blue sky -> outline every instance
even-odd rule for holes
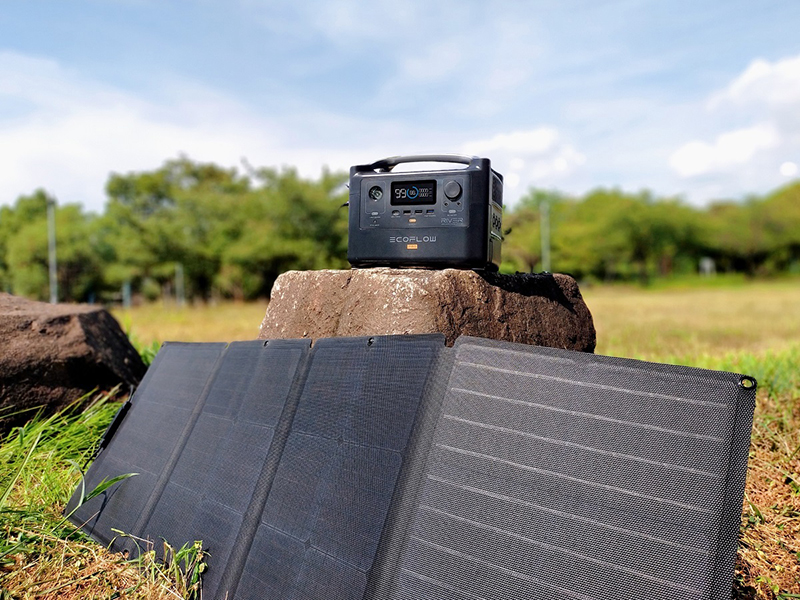
[[[40,1],[4,2],[0,11],[0,204],[42,186],[62,202],[82,202],[89,210],[102,210],[108,173],[153,169],[177,155],[239,167],[243,157],[256,166],[295,165],[304,175],[317,176],[324,164],[336,170],[399,153],[458,152],[488,156],[506,177],[506,197],[512,204],[532,185],[578,194],[597,186],[618,186],[627,190],[650,189],[661,195],[681,195],[694,204],[767,191],[798,177],[800,149],[800,1],[619,0],[615,1],[388,1],[146,0]]]

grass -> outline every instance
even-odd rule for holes
[[[740,352],[759,355],[765,352],[787,349],[800,342],[800,279],[768,283],[764,282],[707,288],[677,287],[662,289],[644,289],[633,287],[591,287],[582,289],[582,293],[594,317],[598,340],[597,353],[664,362],[684,362]]]
[[[745,353],[725,354],[720,357],[706,357],[701,366],[750,374],[760,381],[751,441],[745,498],[742,515],[735,598],[743,600],[767,598],[781,600],[800,597],[800,362],[800,345],[784,350],[768,351],[758,355]]]
[[[589,287],[582,290],[595,319],[598,336],[598,353],[745,373],[757,377],[759,384],[742,521],[734,598],[738,600],[786,600],[800,597],[800,308],[800,281],[751,283],[721,280],[710,287],[681,282],[644,289],[633,287]],[[60,512],[80,479],[76,466],[85,464],[117,405],[102,396],[81,415],[69,412],[46,419],[37,419],[11,434],[0,446],[0,521],[4,534],[0,546],[0,586],[10,594],[4,598],[190,598],[196,591],[203,560],[202,547],[164,548],[165,562],[156,560],[154,549],[147,547],[137,565],[126,562],[88,539],[63,520]],[[114,313],[144,351],[152,353],[163,340],[224,341],[255,338],[266,307],[262,304],[228,304],[212,307],[147,306]]]
[[[124,309],[114,309],[112,313],[132,338],[137,346],[151,347],[167,341],[201,342],[216,341],[236,341],[257,339],[267,306],[267,302],[252,302],[248,303],[225,303],[214,305],[200,305],[181,308],[172,303],[158,303]]]
[[[81,480],[81,471],[93,456],[97,442],[118,408],[113,393],[98,395],[81,413],[73,409],[84,401],[48,418],[39,416],[8,434],[0,447],[0,570],[0,599],[88,599],[137,598],[159,600],[194,597],[198,591],[203,555],[200,546],[194,545],[175,550],[165,543],[162,560],[157,560],[154,551],[148,547],[136,561],[128,561],[97,544],[75,528],[61,512]],[[115,481],[111,480],[86,493],[86,500]]]

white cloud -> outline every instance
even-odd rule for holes
[[[787,161],[782,163],[779,169],[781,175],[788,178],[795,177],[798,173],[798,166],[795,162]]]
[[[194,160],[210,161],[227,166],[239,166],[243,156],[253,165],[294,165],[304,176],[317,176],[323,164],[342,170],[365,158],[331,142],[355,128],[349,120],[323,113],[300,110],[300,116],[286,116],[281,120],[265,118],[228,96],[186,81],[180,81],[160,90],[161,100],[155,102],[100,83],[64,68],[58,62],[0,51],[0,161],[0,204],[7,204],[41,186],[63,202],[79,202],[91,210],[101,211],[105,199],[104,187],[110,172],[123,172],[156,169],[167,159],[184,153]],[[308,136],[315,136],[314,143],[309,144]],[[326,152],[326,145],[335,149],[331,152]]]
[[[439,42],[425,48],[422,52],[408,56],[401,60],[399,77],[404,86],[411,85],[426,84],[440,81],[463,69],[466,58],[458,43],[453,40]]]
[[[479,154],[500,151],[513,153],[532,154],[541,154],[553,150],[558,142],[559,135],[556,129],[549,127],[541,127],[531,130],[498,134],[487,140],[472,142],[465,145],[465,150],[472,154]]]
[[[401,35],[407,35],[408,27],[413,27],[412,31],[421,29],[426,23],[425,16],[426,10],[446,10],[446,6],[427,7],[411,2],[398,3],[392,0],[376,0],[366,3],[356,0],[339,0],[335,3],[315,0],[296,2],[292,0],[249,0],[243,3],[251,13],[260,17],[266,26],[275,27],[276,13],[283,16],[278,18],[278,25],[282,27],[290,26],[297,27],[302,24],[303,29],[300,33],[314,37],[322,37],[340,46],[347,46],[367,41],[374,46]]]
[[[584,158],[562,139],[556,130],[548,127],[500,134],[485,140],[464,144],[463,132],[432,132],[389,119],[372,120],[338,115],[298,105],[293,112],[266,118],[233,98],[185,80],[158,89],[158,102],[93,80],[50,60],[0,52],[0,106],[15,106],[15,112],[0,109],[0,204],[11,203],[19,196],[42,186],[62,202],[79,202],[91,210],[101,211],[105,198],[104,189],[109,173],[156,169],[164,160],[184,154],[195,160],[212,161],[225,166],[238,166],[243,156],[253,165],[294,165],[304,176],[316,176],[323,165],[340,170],[386,156],[418,153],[422,147],[431,151],[454,150],[491,157],[496,167],[507,177],[507,199],[512,202],[532,184],[545,184],[579,166]]]
[[[714,184],[719,194],[740,196],[747,192],[763,192],[782,183],[788,169],[788,160],[800,154],[800,55],[771,62],[761,59],[754,60],[723,89],[710,95],[703,110],[698,110],[697,119],[702,119],[702,127],[717,132],[709,139],[695,139],[681,145],[669,155],[669,164],[674,174],[694,187],[702,180],[705,189]]]
[[[739,104],[756,103],[774,106],[789,104],[797,104],[800,100],[800,56],[782,59],[773,63],[760,59],[755,60],[736,78],[723,90],[713,95],[709,102],[709,107],[713,110],[727,103]]]
[[[731,170],[751,160],[757,152],[776,147],[780,141],[779,134],[771,124],[767,123],[748,128],[720,134],[713,143],[698,141],[689,142],[674,152],[670,158],[670,165],[680,177],[691,177],[704,174]]]
[[[262,154],[268,152],[269,124],[259,120],[233,101],[210,91],[188,86],[173,90],[167,104],[156,104],[80,76],[55,62],[12,53],[0,53],[0,101],[17,106],[16,112],[0,119],[0,202],[5,203],[38,187],[45,187],[63,202],[82,202],[90,209],[100,209],[103,201],[103,187],[110,171],[123,171],[156,168],[165,159],[185,152],[197,159],[236,163],[243,154]],[[259,133],[259,126],[267,131]]]
[[[370,40],[371,46],[367,52],[385,57],[385,65],[372,104],[388,111],[405,111],[416,114],[418,119],[435,113],[438,121],[457,118],[475,121],[492,117],[507,120],[512,109],[529,97],[534,88],[533,75],[541,65],[542,55],[541,36],[537,35],[537,22],[526,8],[506,6],[502,11],[493,11],[489,6],[466,3],[447,2],[443,3],[416,4],[416,14],[403,20],[401,26],[378,28],[384,33],[379,40]],[[395,3],[375,19],[375,23],[396,22],[393,13]],[[354,45],[365,39],[365,34],[356,31],[351,38]]]
[[[507,203],[512,204],[531,186],[547,187],[554,186],[585,163],[586,158],[571,145],[562,140],[561,134],[554,127],[541,127],[531,130],[524,130],[498,134],[488,139],[469,142],[462,146],[462,151],[467,154],[491,157],[493,167],[504,175]]]

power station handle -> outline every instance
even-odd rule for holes
[[[434,154],[430,155],[417,155],[399,156],[391,157],[379,160],[367,166],[367,169],[371,169],[375,171],[390,171],[396,166],[403,163],[426,162],[439,162],[465,164],[471,167],[479,167],[481,159],[479,157],[455,154]]]

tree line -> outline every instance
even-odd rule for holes
[[[87,213],[80,204],[55,205],[58,295],[61,301],[119,302],[126,293],[149,300],[175,296],[178,286],[186,297],[202,300],[229,298],[240,300],[266,297],[279,273],[292,269],[347,268],[346,174],[325,171],[316,179],[301,178],[294,169],[247,168],[242,172],[180,157],[152,171],[110,175],[106,187],[107,202],[103,214]],[[800,271],[800,185],[799,181],[762,197],[751,197],[742,202],[722,201],[695,208],[676,198],[659,198],[646,191],[633,194],[614,189],[598,189],[576,198],[554,191],[532,189],[515,207],[505,209],[504,271],[543,271],[542,224],[543,214],[550,234],[551,270],[570,273],[581,279],[644,281],[657,276],[696,272],[701,261],[721,272],[742,272],[752,276]],[[13,206],[0,208],[0,290],[39,299],[49,298],[47,206],[56,200],[41,190],[19,197]]]
[[[551,262],[554,270],[571,273],[580,279],[649,281],[652,277],[696,273],[704,263],[708,271],[744,273],[748,276],[769,276],[788,272],[800,275],[800,182],[795,182],[763,196],[751,196],[742,201],[715,201],[704,207],[690,206],[678,198],[659,198],[647,191],[629,194],[616,189],[597,189],[579,197],[570,197],[553,191],[533,190],[508,214],[504,222],[511,230],[503,248],[506,269],[522,271],[540,270],[542,262],[541,227],[543,214],[549,223]]]

